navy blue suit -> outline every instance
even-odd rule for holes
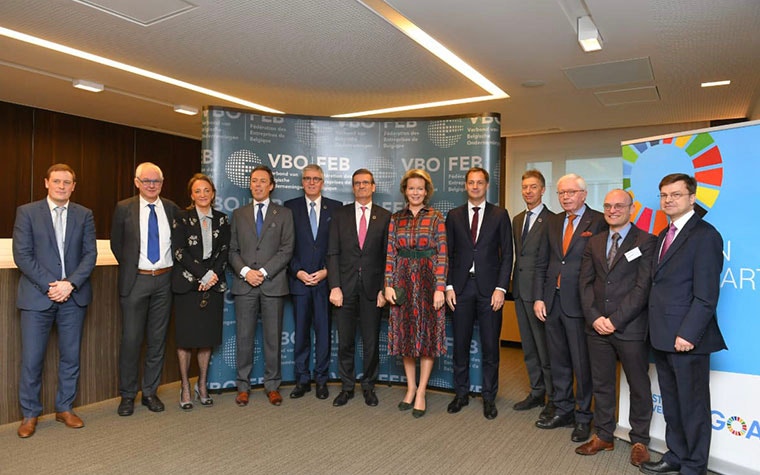
[[[329,226],[333,212],[341,207],[343,203],[321,196],[317,236],[314,238],[311,228],[306,197],[301,196],[287,201],[283,204],[292,211],[295,231],[295,243],[293,255],[288,268],[290,292],[292,296],[295,322],[295,343],[294,347],[295,377],[298,384],[309,385],[311,380],[310,366],[311,330],[313,325],[315,337],[315,354],[314,377],[317,384],[325,384],[328,379],[331,340],[329,310],[329,289],[325,278],[315,286],[307,286],[295,276],[302,270],[309,274],[325,268],[329,234]]]
[[[16,303],[21,312],[22,352],[22,362],[19,395],[23,416],[27,418],[38,417],[42,411],[40,399],[41,375],[49,334],[54,322],[57,326],[60,358],[58,372],[58,385],[55,406],[55,412],[70,411],[75,398],[79,374],[79,359],[82,330],[87,307],[93,297],[89,279],[96,263],[97,255],[95,227],[92,211],[70,201],[67,206],[64,245],[64,261],[66,272],[66,279],[72,283],[75,289],[68,300],[62,303],[53,302],[48,296],[49,284],[62,279],[61,261],[56,240],[51,211],[47,198],[18,207],[13,234],[13,254],[16,265],[21,272]]]
[[[652,285],[649,297],[649,334],[655,357],[666,425],[666,441],[669,451],[662,457],[666,462],[680,469],[683,474],[706,473],[712,429],[709,381],[710,354],[727,348],[717,322],[716,309],[719,295],[720,275],[723,265],[723,239],[714,227],[694,214],[682,228],[661,260],[659,255],[667,229],[660,233],[652,267]],[[677,335],[693,344],[694,348],[687,352],[676,352],[674,346]]]

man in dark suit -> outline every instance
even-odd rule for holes
[[[110,246],[119,264],[118,282],[122,315],[122,333],[120,347],[119,374],[119,391],[122,399],[116,412],[121,416],[131,416],[134,411],[134,402],[138,389],[138,380],[141,346],[145,337],[146,347],[142,381],[142,396],[141,403],[154,413],[164,411],[164,405],[157,395],[165,354],[166,335],[170,318],[172,301],[171,274],[173,263],[171,248],[171,224],[178,209],[174,202],[160,197],[163,180],[162,170],[153,163],[145,162],[136,167],[134,183],[140,194],[117,203],[113,217]]]
[[[363,372],[360,381],[365,401],[368,406],[375,406],[379,403],[374,388],[379,370],[379,331],[382,308],[386,302],[383,293],[383,286],[388,229],[391,213],[383,208],[372,203],[372,196],[375,190],[375,182],[372,173],[366,169],[358,169],[353,174],[352,179],[355,202],[336,210],[330,223],[327,256],[328,284],[330,288],[329,301],[337,308],[334,315],[337,325],[339,344],[339,372],[343,388],[333,402],[333,406],[343,406],[353,397],[356,378],[354,368],[356,329],[358,323],[363,345]]]
[[[294,352],[296,385],[290,394],[290,398],[299,398],[311,390],[311,331],[314,327],[315,349],[314,378],[316,382],[316,397],[325,400],[329,395],[327,385],[331,343],[326,261],[330,221],[333,212],[341,207],[341,203],[323,196],[321,192],[324,181],[324,173],[318,164],[309,164],[303,169],[302,176],[304,196],[287,201],[284,205],[292,211],[295,231],[295,246],[293,256],[289,265],[289,281],[295,320],[295,337]]]
[[[502,317],[501,311],[509,284],[513,256],[511,223],[506,210],[485,201],[489,182],[488,172],[481,168],[472,168],[466,174],[465,185],[469,202],[450,211],[446,217],[447,240],[449,252],[449,268],[446,293],[446,302],[453,312],[454,382],[456,395],[447,408],[447,412],[456,413],[469,403],[470,382],[469,373],[471,339],[475,320],[479,323],[482,354],[482,386],[483,414],[488,420],[496,418],[498,413],[495,403],[498,387],[500,340]]]
[[[17,433],[23,439],[35,434],[38,418],[43,409],[40,399],[42,372],[50,330],[55,322],[58,332],[59,361],[58,366],[58,387],[55,402],[56,420],[71,428],[83,428],[83,422],[71,409],[76,396],[79,373],[80,349],[84,318],[93,294],[89,279],[95,266],[97,256],[95,226],[92,211],[69,200],[76,185],[76,177],[72,168],[64,164],[54,164],[48,170],[44,181],[48,198],[21,206],[17,210],[12,243],[14,261],[21,273],[16,303],[21,315],[22,355],[19,396],[23,419]]]
[[[528,170],[522,176],[522,196],[528,208],[514,217],[512,226],[515,251],[515,262],[512,278],[512,290],[525,364],[528,374],[531,391],[525,399],[514,404],[513,409],[522,411],[546,405],[539,418],[541,419],[553,416],[553,389],[550,364],[546,340],[545,323],[536,318],[533,312],[533,305],[535,298],[533,291],[533,284],[537,254],[541,244],[547,239],[546,231],[549,217],[555,215],[541,202],[545,191],[545,178],[538,170]],[[544,402],[547,395],[549,402]]]
[[[579,295],[579,276],[582,256],[588,240],[591,236],[605,230],[607,226],[601,213],[592,209],[585,204],[587,195],[585,179],[577,175],[569,173],[558,180],[557,193],[564,212],[549,219],[548,238],[539,249],[534,282],[534,313],[537,318],[545,322],[554,390],[555,415],[550,418],[537,420],[536,426],[542,429],[551,429],[567,426],[575,426],[571,438],[575,442],[583,442],[590,436],[592,385],[584,321]],[[574,378],[577,382],[575,399],[573,395]]]
[[[688,475],[706,473],[711,437],[710,354],[727,348],[718,325],[716,311],[719,295],[720,275],[723,265],[723,240],[718,231],[694,211],[697,185],[694,177],[679,173],[664,176],[659,185],[661,209],[670,219],[669,229],[661,231],[657,242],[652,272],[653,280],[649,298],[649,334],[654,353],[666,424],[666,442],[668,450],[659,462],[646,462],[641,465],[640,471],[647,474],[679,473]]]
[[[237,359],[237,392],[236,403],[240,406],[246,406],[249,401],[250,377],[253,365],[253,352],[257,319],[261,317],[263,330],[264,386],[269,402],[277,407],[283,402],[279,389],[281,382],[281,351],[284,299],[289,293],[286,268],[293,254],[294,242],[293,216],[290,209],[272,202],[270,195],[276,185],[272,171],[267,166],[256,166],[250,174],[250,188],[253,198],[252,204],[243,206],[233,212],[232,220],[229,259],[234,275],[231,292],[235,299]]]
[[[651,279],[651,265],[656,240],[654,236],[632,225],[633,200],[629,194],[620,188],[607,193],[604,203],[604,216],[610,232],[596,234],[589,239],[582,258],[580,277],[580,297],[586,324],[586,330],[593,385],[596,433],[590,441],[576,448],[576,453],[583,455],[594,455],[600,451],[614,450],[615,413],[616,409],[617,363],[619,358],[630,388],[630,440],[633,445],[630,458],[632,465],[639,466],[650,458],[647,447],[650,441],[649,432],[652,413],[652,400],[649,375],[649,347],[647,341],[648,324],[647,305]]]

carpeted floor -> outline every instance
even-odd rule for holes
[[[399,412],[396,406],[405,393],[403,387],[378,386],[379,407],[366,407],[360,393],[344,407],[334,408],[331,403],[340,386],[331,383],[329,400],[316,400],[313,391],[300,400],[289,400],[290,387],[283,387],[284,403],[279,407],[270,406],[262,390],[252,391],[251,404],[245,408],[236,407],[233,392],[215,396],[215,407],[183,412],[177,407],[179,383],[163,386],[158,393],[167,406],[166,412],[155,414],[138,405],[132,417],[117,417],[118,398],[75,409],[87,426],[73,431],[49,416],[42,418],[34,437],[23,440],[16,436],[17,423],[0,426],[0,474],[107,474],[118,473],[189,474],[241,472],[287,474],[633,474],[639,471],[629,463],[630,444],[617,440],[615,450],[588,457],[576,455],[570,437],[571,429],[540,430],[532,426],[541,409],[516,413],[510,407],[529,392],[520,349],[503,347],[497,420],[485,420],[480,399],[473,399],[458,415],[445,413],[452,394],[428,391],[427,413],[422,419],[413,419],[411,411]]]

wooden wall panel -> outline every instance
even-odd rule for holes
[[[15,208],[32,200],[30,190],[33,123],[33,112],[31,108],[0,102],[0,152],[2,156],[4,176],[3,185],[0,189],[0,202],[6,204],[5,211],[0,214],[0,237],[11,237],[15,215]]]

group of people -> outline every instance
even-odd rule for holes
[[[397,408],[419,418],[426,414],[426,389],[435,359],[446,352],[445,317],[448,306],[452,316],[454,397],[446,412],[457,413],[470,403],[469,358],[474,325],[478,321],[482,353],[482,406],[484,418],[496,419],[502,308],[511,285],[531,392],[513,407],[516,411],[543,407],[535,426],[544,429],[573,426],[572,441],[590,439],[592,417],[597,433],[575,452],[587,456],[614,448],[617,359],[621,362],[630,387],[631,462],[646,473],[705,473],[710,439],[709,354],[725,348],[715,315],[722,264],[722,240],[718,232],[695,212],[696,181],[685,174],[670,174],[660,181],[660,205],[672,223],[658,238],[631,225],[634,203],[630,194],[618,188],[606,194],[603,214],[587,206],[585,179],[572,173],[557,180],[557,192],[563,212],[555,215],[541,202],[547,186],[542,173],[531,169],[522,176],[522,196],[527,207],[511,221],[506,210],[486,201],[490,175],[482,168],[470,168],[465,177],[467,203],[443,215],[429,205],[435,189],[428,173],[420,168],[406,171],[399,186],[407,206],[393,214],[371,201],[376,188],[371,170],[359,169],[352,174],[353,203],[346,205],[323,196],[324,173],[316,163],[306,166],[301,173],[304,195],[279,205],[270,199],[276,183],[269,167],[257,166],[249,174],[252,202],[227,215],[213,208],[216,192],[211,178],[196,173],[187,184],[190,205],[184,210],[160,195],[164,175],[159,167],[146,161],[136,168],[134,182],[139,194],[117,203],[112,223],[111,249],[118,262],[122,331],[119,360],[119,416],[133,415],[137,393],[142,391],[141,404],[156,413],[165,409],[157,394],[172,303],[175,309],[177,353],[181,379],[179,406],[183,411],[215,403],[206,390],[211,349],[221,343],[226,268],[230,266],[236,317],[237,405],[248,406],[256,324],[262,319],[265,393],[271,405],[281,405],[281,337],[285,297],[292,296],[295,322],[295,384],[289,398],[302,398],[316,383],[316,398],[327,400],[331,321],[337,326],[340,388],[332,406],[344,406],[355,394],[357,370],[354,366],[358,326],[363,351],[359,381],[366,405],[376,407],[381,308],[389,304],[388,354],[402,357],[408,388]],[[72,410],[79,374],[79,350],[84,316],[92,295],[89,279],[97,258],[93,212],[70,201],[77,177],[68,164],[51,165],[44,182],[49,196],[18,208],[13,236],[13,257],[21,273],[18,291],[23,346],[20,396],[23,418],[17,434],[23,438],[33,435],[42,409],[40,400],[41,368],[52,323],[58,326],[60,357],[55,419],[74,429],[85,424]],[[652,403],[648,372],[649,350],[653,351],[662,393],[668,451],[657,463],[649,461],[648,445]],[[195,349],[200,375],[191,389],[189,371]],[[141,383],[139,379],[142,340],[146,346]]]

